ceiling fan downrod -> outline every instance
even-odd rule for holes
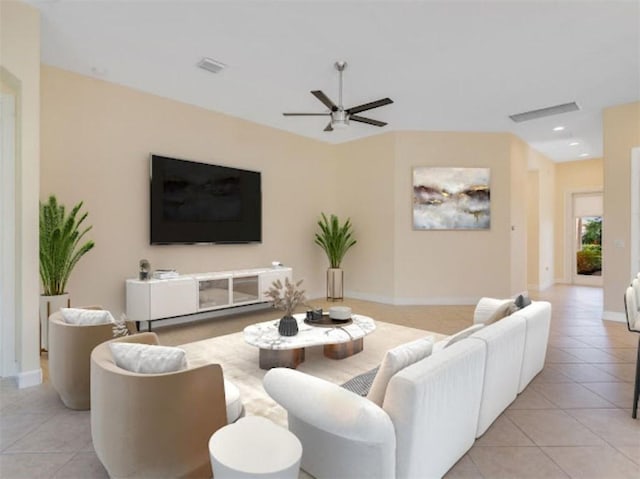
[[[339,73],[339,98],[338,107],[341,112],[343,109],[343,98],[342,94],[343,90],[343,72],[347,65],[347,61],[336,61],[335,66]]]

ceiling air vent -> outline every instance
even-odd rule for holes
[[[530,111],[524,112],[508,116],[515,122],[522,122],[536,119],[560,114],[580,110],[579,106],[575,102],[567,103]]]
[[[213,73],[218,73],[224,69],[226,65],[210,58],[204,57],[199,61],[197,65],[198,67]]]

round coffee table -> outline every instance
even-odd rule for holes
[[[300,331],[294,336],[281,336],[278,331],[279,320],[268,321],[248,326],[244,330],[244,340],[249,344],[259,348],[259,364],[261,369],[269,369],[275,367],[284,367],[295,368],[305,360],[305,348],[313,346],[324,346],[324,356],[333,359],[342,359],[353,355],[363,350],[363,338],[375,330],[375,324],[373,319],[366,316],[353,314],[351,323],[339,324],[329,326],[308,324],[304,320],[306,314],[294,314]]]

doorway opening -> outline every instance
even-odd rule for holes
[[[574,231],[573,237],[572,270],[572,282],[576,284],[596,286],[602,286],[602,245],[603,223],[603,204],[601,192],[593,192],[589,193],[574,193],[572,204]]]

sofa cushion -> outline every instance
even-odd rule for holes
[[[71,308],[61,308],[61,314],[64,321],[69,324],[80,325],[93,325],[113,323],[115,321],[110,312],[106,310]]]
[[[370,388],[367,398],[378,405],[382,406],[386,392],[387,386],[391,378],[398,372],[410,365],[430,355],[433,347],[433,336],[423,338],[400,345],[387,351]]]
[[[406,368],[394,376],[389,383],[384,409],[393,422],[396,434],[396,478],[441,478],[467,451],[473,444],[476,432],[484,377],[486,348],[480,341],[470,340],[461,341]]]
[[[542,301],[537,301],[517,312],[513,315],[525,318],[526,322],[525,349],[524,349],[519,388],[518,392],[522,392],[529,382],[543,369],[545,360],[551,319],[551,307],[550,303]]]
[[[179,371],[187,368],[186,352],[182,349],[173,347],[133,343],[126,343],[117,342],[113,343],[108,343],[115,362],[118,367],[132,372],[156,374]]]
[[[515,400],[518,392],[526,333],[526,320],[521,316],[514,314],[471,335],[469,341],[482,341],[486,347],[486,358],[483,389],[476,436],[482,435],[507,406]]]

